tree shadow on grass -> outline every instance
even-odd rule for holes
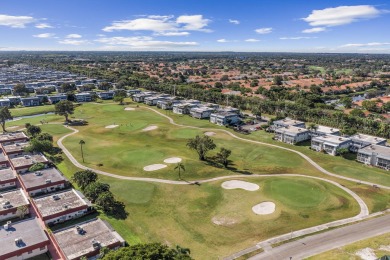
[[[127,218],[129,214],[126,210],[125,207],[124,203],[119,201],[115,201],[115,202],[111,207],[110,211],[105,212],[107,216],[117,219],[123,220]]]
[[[210,166],[221,169],[225,169],[233,172],[237,174],[249,175],[253,175],[254,174],[247,169],[240,170],[236,168],[234,162],[233,164],[231,160],[229,160],[229,165],[226,167],[225,167],[216,161],[215,158],[207,158],[205,161],[205,163],[209,166]]]

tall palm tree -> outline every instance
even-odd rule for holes
[[[174,169],[174,170],[178,170],[179,176],[179,180],[181,180],[181,170],[185,171],[185,168],[183,164],[179,162]]]
[[[84,140],[80,140],[79,143],[81,148],[81,152],[83,163],[84,163],[83,147],[83,146],[85,143],[85,141]]]

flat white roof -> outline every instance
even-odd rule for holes
[[[278,133],[293,133],[295,134],[307,132],[309,131],[305,128],[302,128],[294,126],[286,126],[288,127],[284,127],[278,128],[274,131]]]
[[[324,142],[336,144],[340,144],[350,140],[352,139],[343,137],[338,136],[330,135],[326,135],[324,136],[320,136],[312,138],[312,141]]]
[[[367,135],[363,134],[356,134],[350,137],[352,140],[353,141],[360,141],[369,143],[374,144],[383,143],[381,142],[386,142],[386,139],[374,136]]]
[[[332,134],[340,131],[340,129],[330,127],[319,125],[318,124],[317,129],[316,131],[321,132],[327,134]]]

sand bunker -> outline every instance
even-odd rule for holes
[[[261,203],[256,205],[252,207],[252,210],[255,214],[260,215],[264,215],[271,214],[275,211],[276,205],[275,207],[275,203],[271,202],[263,202]]]
[[[149,131],[154,130],[158,128],[157,126],[151,125],[153,126],[149,126],[143,129],[142,131]]]
[[[361,259],[366,260],[373,260],[377,259],[377,257],[374,250],[370,248],[366,248],[359,250],[355,252],[355,255],[359,256]]]
[[[259,189],[259,185],[252,183],[244,181],[236,180],[229,180],[231,181],[226,181],[221,184],[222,188],[227,189],[243,189],[249,191],[255,191]]]
[[[136,110],[134,109],[136,108],[127,107],[123,110],[130,111]]]
[[[164,163],[168,163],[172,164],[174,163],[178,163],[182,161],[182,159],[178,157],[170,157],[172,158],[168,158],[164,160]]]
[[[104,128],[115,128],[119,126],[120,125],[109,125]]]
[[[149,165],[144,167],[143,170],[146,171],[153,171],[165,168],[166,167],[168,166],[164,164],[152,164],[154,165]]]
[[[235,219],[227,217],[218,217],[216,216],[212,218],[212,222],[217,225],[222,226],[230,226],[235,224],[238,222]]]
[[[213,136],[217,134],[214,132],[205,132],[204,135],[209,136]]]

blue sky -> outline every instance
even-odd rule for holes
[[[153,50],[176,51],[252,51],[261,52],[265,51],[300,52],[343,52],[390,53],[390,3],[386,0],[372,1],[302,1],[243,0],[239,1],[225,0],[144,0],[140,1],[126,0],[1,0],[0,5],[0,50],[121,50],[136,51]]]

